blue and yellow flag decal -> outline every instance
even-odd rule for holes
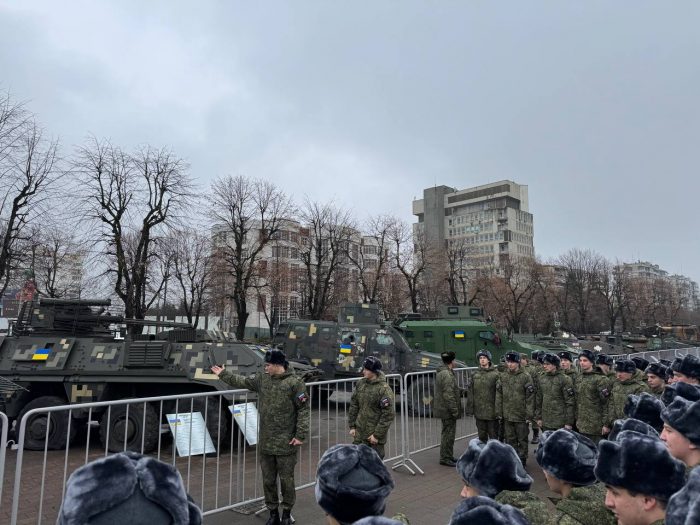
[[[41,348],[43,349],[38,349],[34,352],[32,356],[32,360],[40,361],[44,361],[47,360],[51,352],[52,351],[48,348]]]
[[[352,352],[352,346],[349,344],[341,344],[340,347],[340,353],[345,354],[351,354]]]
[[[459,330],[454,332],[454,338],[457,339],[464,339],[465,337],[465,333],[463,330]]]

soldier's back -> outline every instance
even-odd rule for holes
[[[560,525],[615,525],[617,521],[613,513],[605,507],[605,496],[606,490],[604,486],[598,482],[592,485],[584,487],[574,487],[571,493],[568,497],[561,500],[556,504],[556,513],[550,523]]]
[[[549,522],[551,515],[546,503],[531,492],[519,491],[501,491],[495,498],[498,503],[510,505],[522,511],[532,525],[545,525]]]

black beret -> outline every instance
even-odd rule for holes
[[[609,366],[611,366],[614,364],[614,360],[612,356],[609,356],[605,354],[599,354],[596,360],[596,364],[601,364]]]
[[[617,441],[603,440],[599,443],[599,459],[595,468],[595,474],[598,480],[605,484],[626,489],[631,492],[654,497],[666,501],[685,484],[685,465],[671,456],[664,442],[657,438],[630,431],[622,431],[617,437]]]
[[[691,354],[687,354],[689,355],[684,356],[676,368],[673,368],[673,370],[682,374],[689,377],[693,378],[700,379],[700,358],[697,357]]]
[[[584,357],[590,361],[595,364],[596,362],[596,357],[593,351],[586,349],[580,350],[579,357]]]
[[[352,523],[364,517],[383,514],[386,506],[386,499],[394,487],[394,482],[389,471],[377,453],[367,445],[341,445],[330,447],[323,455],[318,464],[315,497],[320,507],[327,513],[341,523]]]
[[[638,394],[629,394],[623,409],[625,415],[630,418],[635,418],[648,424],[660,432],[663,427],[663,422],[661,418],[661,413],[664,408],[662,401],[653,395],[646,392]]]
[[[690,473],[686,485],[678,492],[671,497],[666,510],[665,525],[694,525],[700,523],[700,468],[695,467]]]
[[[558,367],[560,366],[560,359],[557,355],[549,353],[546,353],[543,357],[543,363],[546,364],[550,364],[555,366]]]
[[[661,400],[665,405],[669,405],[677,396],[692,401],[700,400],[700,386],[690,384],[683,382],[676,382],[665,386],[664,390],[661,396]]]
[[[444,363],[448,364],[452,362],[455,358],[456,356],[454,351],[447,351],[441,353],[441,358],[443,362]]]
[[[565,359],[571,361],[573,361],[572,353],[568,351],[562,351],[557,354],[559,358],[563,360]]]
[[[641,357],[636,356],[629,359],[634,362],[637,369],[644,371],[649,365],[649,361]]]
[[[597,449],[592,440],[574,431],[566,429],[560,429],[556,431],[546,431],[542,433],[536,453],[536,460],[540,467],[550,473],[558,479],[579,486],[587,486],[595,483],[594,469],[597,458]]]
[[[646,368],[645,372],[648,374],[651,374],[659,377],[664,380],[666,380],[668,369],[667,367],[660,363],[652,363]]]
[[[175,525],[199,525],[202,521],[201,511],[191,500],[187,494],[180,474],[173,466],[153,458],[130,452],[124,452],[98,459],[81,467],[72,473],[66,485],[66,490],[56,525],[68,525],[94,523],[135,523],[134,516],[140,517],[138,523],[171,523]]]
[[[505,355],[505,361],[508,362],[513,362],[520,363],[520,354],[517,352],[507,352]]]
[[[476,355],[477,360],[481,357],[483,356],[487,358],[490,363],[492,362],[492,356],[491,352],[485,349],[481,349]]]
[[[466,484],[478,490],[480,494],[487,497],[494,498],[502,491],[528,491],[534,480],[527,474],[516,452],[513,447],[495,440],[490,440],[486,443],[473,438],[469,443],[467,449],[458,460],[456,469]]]
[[[618,372],[634,373],[636,370],[636,366],[634,362],[630,360],[620,359],[622,360],[615,361],[615,371]]]
[[[266,351],[264,359],[265,363],[284,366],[286,361],[286,357],[284,353],[280,350],[276,349],[271,349]]]
[[[677,431],[695,445],[700,445],[700,401],[691,401],[678,396],[662,411],[661,416],[664,422]]]
[[[521,511],[509,505],[503,505],[491,499],[481,496],[463,499],[452,515],[449,525],[470,525],[474,524],[483,525],[529,525],[527,518],[523,515]]]
[[[380,372],[382,368],[382,363],[377,357],[373,356],[369,356],[364,359],[362,367],[376,374]]]
[[[615,441],[617,440],[617,436],[623,431],[631,431],[650,436],[656,438],[660,438],[659,433],[652,427],[649,424],[634,418],[628,418],[624,419],[618,419],[614,421],[613,426],[607,438],[608,440]]]

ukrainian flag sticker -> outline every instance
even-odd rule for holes
[[[41,349],[37,349],[32,356],[32,360],[43,361],[47,360],[51,352],[51,350],[47,348],[43,348]]]
[[[457,339],[463,339],[465,336],[465,332],[460,330],[454,332],[454,338]]]
[[[352,346],[349,344],[341,344],[340,349],[340,353],[345,354],[351,354],[352,352]]]

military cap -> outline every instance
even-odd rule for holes
[[[520,354],[517,352],[507,352],[504,357],[506,362],[513,362],[520,363]]]
[[[375,450],[366,445],[354,445],[340,444],[329,448],[323,455],[318,464],[315,496],[318,504],[324,511],[341,523],[352,523],[364,517],[383,514],[386,506],[386,499],[394,487],[394,482],[389,471]]]
[[[682,374],[689,377],[693,378],[700,379],[700,358],[697,357],[691,354],[687,354],[689,355],[684,356],[681,360],[673,370]]]
[[[560,429],[556,431],[546,431],[541,434],[536,454],[536,460],[540,467],[558,479],[577,486],[587,486],[595,483],[594,469],[597,458],[597,449],[592,440],[572,430]]]
[[[641,357],[636,356],[629,359],[634,362],[637,369],[643,371],[649,366],[649,361]]]
[[[623,359],[615,361],[615,371],[618,372],[634,373],[636,369],[635,363],[630,360]]]
[[[441,353],[441,358],[443,362],[443,363],[448,364],[452,362],[455,358],[456,356],[454,351],[447,351]]]
[[[560,366],[560,359],[557,355],[549,353],[545,353],[543,357],[543,363],[546,364],[550,364],[555,366],[558,367]]]
[[[492,361],[492,356],[491,352],[486,349],[481,349],[476,355],[477,360],[481,357],[483,356],[487,358],[490,364]]]
[[[666,367],[666,368],[670,368],[671,364],[671,360],[665,359],[660,359],[657,361]]]
[[[651,374],[659,377],[662,379],[666,380],[668,369],[667,367],[660,363],[650,363],[645,371],[647,374]]]
[[[612,429],[608,435],[607,440],[616,441],[619,434],[623,431],[631,431],[650,436],[650,437],[659,438],[659,433],[652,427],[649,424],[634,418],[628,418],[624,419],[618,419],[614,421]]]
[[[661,400],[665,405],[669,405],[677,396],[692,401],[700,400],[700,386],[690,384],[683,382],[677,382],[665,386],[664,390],[661,396]]]
[[[56,525],[69,525],[127,523],[141,525],[165,523],[177,525],[199,525],[202,521],[201,511],[187,495],[180,473],[172,466],[156,459],[131,452],[124,452],[97,459],[77,469],[70,477],[66,485],[66,490]]]
[[[596,478],[604,484],[623,488],[631,492],[654,497],[665,502],[685,484],[685,465],[671,456],[664,442],[657,438],[630,431],[622,431],[617,437],[616,441],[604,440],[599,443],[599,458],[595,468]]]
[[[679,366],[683,359],[682,357],[675,357],[671,363],[670,367],[672,370],[673,371],[677,371]]]
[[[694,468],[690,473],[685,486],[678,492],[672,496],[666,508],[665,525],[694,525],[700,523],[700,468]]]
[[[659,432],[663,427],[663,422],[661,418],[661,413],[664,408],[664,404],[655,396],[646,392],[638,394],[629,394],[623,409],[625,415],[630,418],[634,418],[642,421],[650,425]]]
[[[493,498],[504,490],[515,491],[528,491],[534,480],[527,474],[516,452],[513,447],[495,440],[490,440],[485,443],[476,438],[470,441],[466,450],[457,462],[456,469],[465,483],[479,491],[480,495]]]
[[[362,367],[376,374],[380,372],[382,368],[382,363],[377,357],[373,356],[369,356],[364,359]]]
[[[463,499],[453,513],[449,525],[529,525],[529,522],[522,512],[514,507],[501,504],[489,498],[480,496]]]
[[[595,362],[599,365],[601,364],[609,366],[613,366],[614,362],[613,356],[609,356],[605,354],[598,354],[597,358]]]
[[[531,359],[540,361],[539,360],[539,355],[544,352],[538,350],[534,350],[536,351],[531,352]]]
[[[661,417],[663,421],[678,432],[695,445],[700,445],[700,401],[691,401],[677,396],[661,413]]]
[[[560,359],[563,360],[573,361],[572,353],[568,351],[562,351],[557,354]]]
[[[286,356],[281,350],[275,349],[271,349],[266,352],[264,358],[265,363],[276,365],[280,365],[284,366],[286,360]]]
[[[594,364],[596,363],[596,356],[593,351],[586,349],[584,349],[579,353],[579,357],[584,357]]]

